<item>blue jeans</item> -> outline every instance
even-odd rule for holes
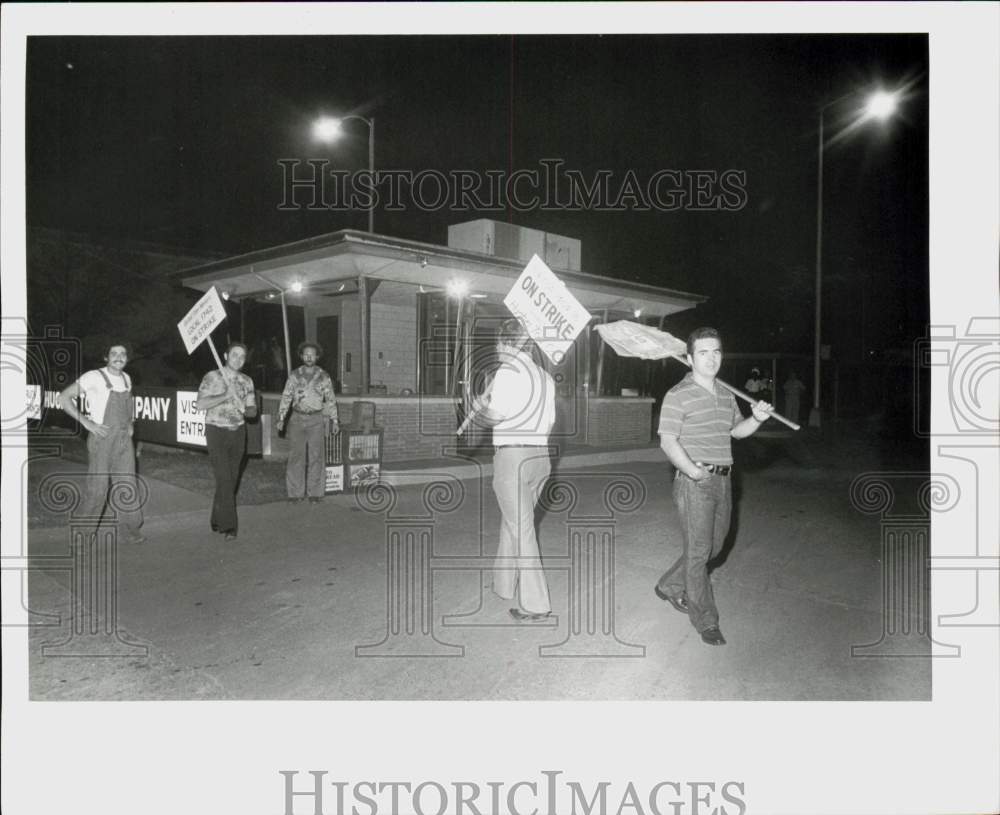
[[[684,548],[680,558],[659,578],[658,587],[664,593],[676,598],[686,593],[690,621],[698,632],[718,626],[719,618],[707,569],[708,562],[720,552],[729,529],[732,505],[731,477],[712,474],[700,481],[695,481],[678,471],[674,482],[673,497],[679,513],[684,540]]]

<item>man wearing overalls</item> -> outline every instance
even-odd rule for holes
[[[114,343],[106,350],[105,367],[87,372],[60,393],[59,402],[64,411],[79,422],[88,432],[88,470],[87,485],[80,516],[101,519],[108,502],[109,487],[124,483],[115,508],[120,510],[118,519],[129,543],[142,543],[145,539],[140,531],[143,521],[139,505],[135,471],[135,455],[132,441],[133,429],[133,403],[130,378],[123,370],[128,360],[128,349],[124,343]],[[86,416],[73,401],[83,394],[88,411]]]

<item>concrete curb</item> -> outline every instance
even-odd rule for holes
[[[401,487],[432,482],[443,477],[461,480],[470,480],[479,479],[492,475],[492,460],[481,462],[471,462],[467,464],[445,465],[441,467],[399,470],[383,469],[381,473],[380,482],[394,487]],[[581,468],[636,462],[666,462],[666,456],[659,448],[643,447],[643,448],[574,454],[562,457],[554,461],[553,473]]]

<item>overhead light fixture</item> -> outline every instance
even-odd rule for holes
[[[466,281],[459,279],[454,279],[449,281],[446,288],[447,294],[452,297],[461,298],[465,296],[468,292],[469,287]]]
[[[477,293],[475,294],[471,294],[470,297],[474,299],[485,299],[489,296],[487,294]]]
[[[222,299],[227,301],[229,300],[231,296],[229,292],[224,290],[221,293],[221,295]]]
[[[291,284],[291,291],[295,293],[300,293],[303,289],[303,285],[301,282],[297,281]]]
[[[634,318],[638,319],[641,315],[642,313],[642,309],[635,309],[633,313],[634,314]]]
[[[344,291],[346,287],[346,284],[342,283],[337,289],[338,293]]]
[[[272,292],[268,292],[266,296],[266,299],[272,300],[275,298],[275,294]]]

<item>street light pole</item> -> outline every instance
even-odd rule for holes
[[[813,402],[808,423],[812,427],[821,427],[821,410],[820,406],[821,382],[822,274],[823,202],[823,181],[825,138],[825,124],[824,117],[827,109],[854,95],[853,91],[822,106],[819,111],[819,125],[817,155],[817,214],[816,227],[814,345],[813,361],[814,365]],[[892,115],[896,108],[899,92],[888,92],[879,90],[869,95],[864,111],[848,129],[852,129],[871,119],[884,121]]]
[[[822,296],[822,232],[823,210],[823,173],[824,151],[824,116],[827,106],[820,108],[817,159],[817,206],[815,264],[815,304],[814,327],[814,361],[813,403],[808,423],[810,427],[819,427],[821,423],[820,400],[821,378],[821,318]]]
[[[375,188],[374,141],[374,136],[375,122],[374,117],[367,120],[369,131],[368,147],[369,169],[372,187],[372,198],[369,206],[368,219],[368,233],[374,233]]]
[[[372,186],[371,202],[368,208],[368,233],[374,232],[374,214],[376,199],[375,167],[374,158],[374,138],[375,122],[374,117],[369,118],[355,114],[350,114],[339,118],[323,117],[317,120],[313,126],[314,137],[321,141],[328,142],[340,136],[342,123],[349,120],[359,120],[368,127],[368,168]]]

